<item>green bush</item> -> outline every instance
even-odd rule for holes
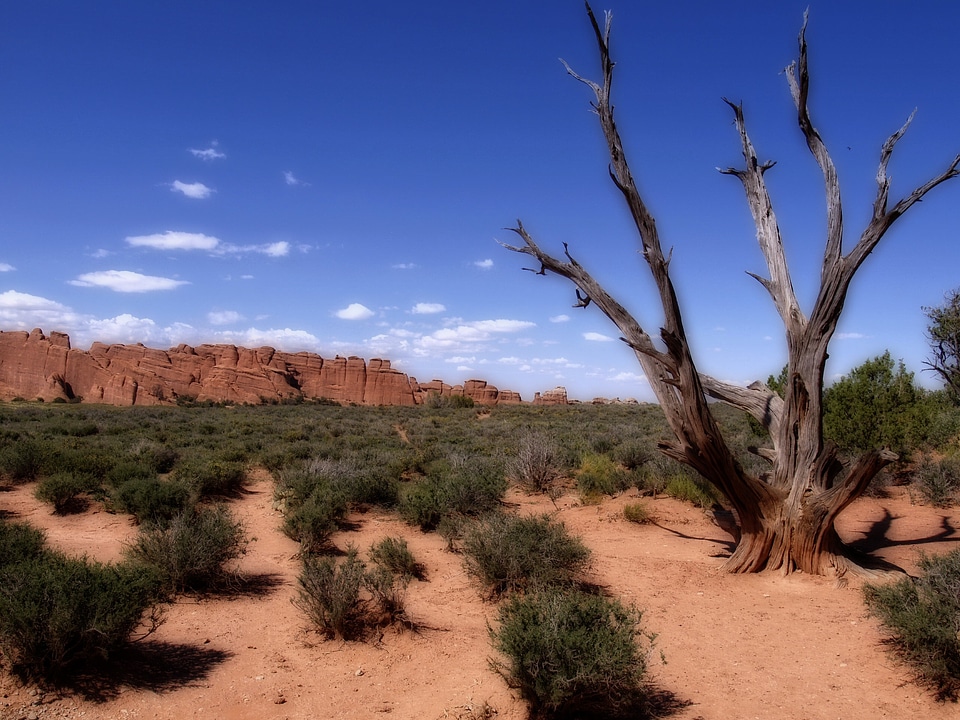
[[[114,503],[119,510],[133,515],[138,524],[147,525],[167,526],[173,518],[183,513],[191,505],[191,494],[189,489],[180,482],[161,480],[154,476],[127,480],[117,487],[113,495]]]
[[[371,547],[370,558],[373,563],[400,577],[423,579],[424,573],[423,567],[415,558],[404,539],[391,537],[385,537]]]
[[[579,469],[576,474],[578,488],[582,500],[586,503],[593,503],[598,501],[600,495],[607,495],[612,496],[624,491],[635,484],[635,478],[626,470],[618,465],[607,455],[602,454],[588,453],[582,457]]]
[[[203,497],[224,498],[235,497],[241,492],[246,481],[246,472],[243,464],[237,461],[217,460],[200,461],[194,460],[183,464],[175,470],[176,479],[182,482],[192,489],[196,495]]]
[[[0,569],[15,563],[34,559],[43,553],[45,545],[45,536],[43,532],[25,523],[17,523],[0,520]]]
[[[304,554],[301,572],[298,578],[298,594],[294,601],[295,605],[305,613],[317,630],[329,637],[352,639],[362,632],[364,607],[361,602],[360,591],[365,575],[365,567],[355,548],[351,548],[346,557],[339,564],[334,557]]]
[[[638,524],[646,524],[653,523],[656,519],[656,515],[650,508],[646,502],[637,502],[624,505],[623,510],[624,517],[627,521]]]
[[[305,502],[287,508],[284,519],[283,528],[286,535],[301,544],[302,551],[310,552],[320,552],[328,543],[330,535],[337,530],[347,514],[348,506],[344,495],[328,485],[322,485],[315,490]]]
[[[693,504],[701,508],[707,508],[719,502],[719,496],[715,489],[706,481],[688,474],[682,474],[669,479],[664,490],[666,494],[676,499]]]
[[[529,703],[532,717],[545,717],[578,707],[598,706],[608,711],[619,705],[634,702],[641,693],[648,652],[641,649],[638,640],[645,637],[652,647],[653,637],[642,635],[640,629],[641,613],[614,600],[577,591],[555,591],[515,597],[500,607],[497,628],[489,630],[493,646],[506,660],[492,660],[491,665]]]
[[[925,556],[919,561],[920,573],[918,579],[904,578],[888,585],[869,584],[864,587],[865,601],[872,614],[877,617],[889,633],[893,645],[898,652],[913,668],[919,681],[932,688],[940,699],[956,700],[960,694],[960,549],[940,556]]]
[[[43,478],[39,483],[34,494],[38,500],[53,505],[55,514],[62,515],[82,510],[84,505],[84,501],[81,496],[88,490],[89,482],[83,478],[72,473],[61,472]]]
[[[507,487],[507,481],[498,462],[468,462],[455,458],[452,462],[443,462],[432,468],[427,478],[416,485],[401,502],[401,512],[405,518],[425,531],[436,529],[444,517],[451,515],[478,516],[497,508]]]
[[[45,443],[29,438],[22,438],[4,447],[0,455],[0,473],[9,478],[16,483],[31,482],[41,475],[50,452],[50,448]]]
[[[924,456],[915,471],[914,486],[920,494],[925,502],[936,507],[949,507],[956,503],[960,492],[960,462],[955,458],[932,459]]]
[[[221,587],[238,576],[228,565],[245,553],[246,539],[242,524],[234,519],[227,507],[220,505],[215,507],[197,506],[176,516],[166,525],[153,525],[142,528],[134,543],[127,548],[127,554],[133,559],[157,569],[167,592],[172,593],[191,591],[201,592]]]
[[[463,550],[468,571],[474,576],[494,595],[522,589],[537,589],[553,585],[572,584],[588,563],[590,552],[580,539],[569,534],[564,525],[547,515],[522,517],[503,513],[494,513],[468,527],[463,540]]]
[[[67,557],[53,552],[45,552],[0,568],[0,651],[11,669],[25,679],[57,682],[74,669],[89,671],[91,662],[106,660],[113,651],[125,644],[144,619],[144,614],[155,605],[158,586],[156,575],[144,567],[128,564],[104,565]]]

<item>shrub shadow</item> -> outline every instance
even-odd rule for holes
[[[97,702],[105,702],[118,696],[124,688],[161,693],[196,684],[207,679],[214,668],[233,657],[233,653],[212,648],[153,640],[144,640],[130,643],[118,652],[107,662],[95,668],[86,668],[73,674],[64,684],[65,688],[76,692],[85,699]]]
[[[578,702],[568,704],[550,715],[551,720],[651,720],[672,717],[693,704],[691,700],[682,700],[674,693],[645,683],[632,693],[614,698],[603,696],[582,699]]]

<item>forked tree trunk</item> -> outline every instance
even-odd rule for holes
[[[819,294],[808,317],[800,307],[793,288],[776,218],[763,176],[773,162],[760,163],[746,130],[742,108],[727,101],[734,113],[746,167],[722,171],[741,180],[770,277],[753,276],[767,290],[783,322],[788,346],[788,380],[783,399],[759,381],[745,388],[724,383],[697,371],[685,334],[681,312],[655,222],[633,180],[614,119],[610,96],[613,66],[609,50],[610,14],[601,28],[588,4],[586,9],[598,43],[603,77],[602,84],[586,80],[567,67],[567,72],[594,90],[594,105],[608,146],[611,178],[622,193],[638,230],[643,256],[658,291],[664,316],[658,345],[639,324],[571,255],[565,244],[563,260],[543,251],[520,222],[514,230],[524,245],[505,247],[534,257],[541,267],[528,269],[539,274],[553,272],[569,279],[577,288],[577,307],[597,306],[620,330],[622,338],[634,351],[664,411],[673,439],[660,443],[663,453],[689,466],[722,491],[739,517],[742,538],[726,565],[731,572],[756,572],[767,569],[813,573],[874,572],[863,558],[854,558],[833,529],[838,514],[863,492],[873,477],[897,456],[886,450],[871,451],[846,468],[838,461],[836,448],[822,439],[822,389],[828,345],[836,329],[852,277],[892,224],[933,188],[958,174],[959,154],[943,172],[888,208],[889,183],[886,170],[895,145],[908,127],[910,119],[882,145],[872,217],[853,248],[844,255],[840,189],[834,165],[810,117],[807,104],[809,85],[805,36],[806,16],[799,37],[799,60],[786,69],[801,131],[823,174],[826,199],[826,237]],[[770,470],[757,477],[746,472],[729,449],[707,405],[710,397],[747,411],[769,431],[772,445],[759,453],[770,462]]]

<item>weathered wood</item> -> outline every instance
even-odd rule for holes
[[[760,161],[747,132],[742,106],[730,102],[746,167],[720,171],[741,180],[769,277],[752,274],[767,290],[785,326],[788,355],[788,377],[783,400],[760,381],[742,389],[699,373],[687,342],[680,305],[669,272],[669,258],[664,255],[656,223],[634,181],[614,117],[611,97],[614,65],[609,50],[611,15],[607,12],[602,29],[588,3],[587,12],[597,41],[603,82],[596,83],[565,67],[573,77],[590,87],[609,154],[611,178],[623,196],[639,234],[642,254],[656,287],[664,317],[658,343],[626,309],[564,248],[564,261],[544,251],[519,221],[514,231],[524,243],[506,248],[536,258],[542,275],[552,271],[575,284],[578,308],[594,304],[614,323],[636,355],[665,414],[674,439],[661,443],[661,451],[694,469],[726,495],[740,524],[740,541],[726,565],[731,572],[755,572],[767,569],[816,573],[876,572],[851,557],[834,530],[835,517],[865,490],[873,476],[897,456],[884,449],[867,453],[845,470],[836,458],[837,448],[822,439],[823,380],[829,342],[834,335],[853,276],[893,223],[933,188],[958,175],[959,154],[945,170],[888,209],[889,183],[886,170],[895,145],[908,127],[910,120],[884,143],[877,176],[878,188],[871,220],[850,252],[843,254],[843,217],[839,180],[828,150],[813,123],[808,103],[810,82],[806,40],[807,15],[799,35],[799,59],[786,69],[800,130],[823,176],[826,205],[826,237],[819,293],[808,317],[796,298],[774,209],[763,176],[775,163]],[[771,463],[770,471],[757,478],[744,470],[726,444],[707,404],[710,396],[748,412],[769,431],[773,447],[757,451]]]

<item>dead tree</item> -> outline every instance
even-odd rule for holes
[[[872,450],[845,467],[838,458],[838,448],[822,437],[822,389],[828,345],[835,332],[852,277],[894,222],[933,188],[958,175],[959,154],[944,171],[891,205],[887,168],[895,146],[908,127],[912,117],[882,145],[872,217],[853,248],[844,253],[840,189],[834,164],[810,117],[805,15],[799,38],[799,59],[785,69],[799,124],[808,147],[822,171],[826,202],[827,229],[819,292],[809,315],[798,304],[764,175],[775,163],[760,161],[746,130],[742,106],[726,101],[733,112],[746,167],[721,171],[741,180],[770,277],[752,275],[769,293],[785,327],[788,353],[788,381],[783,400],[761,381],[740,388],[698,372],[687,341],[680,307],[654,219],[634,181],[614,119],[611,91],[614,64],[609,49],[611,16],[608,12],[602,29],[588,3],[587,11],[598,45],[602,71],[601,84],[583,78],[567,66],[568,73],[594,90],[596,111],[609,150],[611,178],[624,197],[638,231],[643,256],[658,291],[665,319],[657,344],[636,319],[589,274],[564,245],[564,258],[553,257],[542,249],[519,221],[514,231],[524,244],[507,248],[536,258],[541,273],[551,272],[567,278],[576,286],[578,305],[594,304],[614,323],[635,354],[665,414],[673,438],[660,443],[661,452],[689,466],[724,493],[740,518],[741,540],[725,566],[732,572],[743,573],[766,570],[801,571],[814,574],[875,573],[862,558],[856,558],[842,543],[833,526],[838,515],[865,490],[871,479],[897,456],[885,449]],[[760,452],[770,463],[770,469],[756,477],[743,468],[727,445],[708,407],[708,397],[722,401],[748,412],[768,430],[773,446]]]

